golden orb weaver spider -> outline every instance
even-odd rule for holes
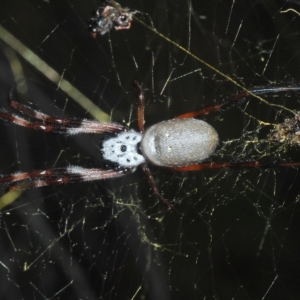
[[[11,174],[0,177],[0,184],[7,186],[9,190],[20,189],[26,189],[45,186],[87,181],[101,180],[119,177],[135,171],[137,167],[141,166],[154,192],[169,208],[173,208],[172,204],[160,194],[147,163],[167,168],[174,171],[194,171],[206,169],[237,168],[263,168],[286,167],[299,167],[300,163],[296,162],[269,164],[263,164],[257,161],[216,163],[212,162],[204,162],[215,150],[219,141],[218,135],[215,129],[205,121],[194,119],[194,117],[206,115],[212,112],[229,109],[234,106],[241,104],[250,94],[246,91],[242,91],[224,100],[219,104],[208,106],[197,111],[182,114],[173,119],[155,124],[144,130],[144,93],[142,87],[135,81],[134,86],[137,92],[138,106],[138,131],[125,128],[122,124],[101,122],[84,119],[53,117],[16,102],[13,98],[13,89],[10,93],[9,100],[10,106],[17,111],[36,120],[29,121],[15,114],[7,112],[4,108],[0,109],[0,119],[27,128],[66,135],[116,133],[118,135],[105,140],[102,146],[103,158],[118,164],[117,168],[108,170],[92,168],[88,169],[76,166],[65,167]],[[299,91],[300,87],[273,87],[271,88],[261,88],[249,90],[252,94],[259,95],[270,94],[285,92]]]

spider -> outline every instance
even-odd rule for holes
[[[88,169],[76,166],[33,171],[2,176],[0,180],[0,184],[7,186],[9,190],[23,189],[62,184],[106,179],[119,177],[135,171],[137,167],[141,166],[152,188],[154,194],[158,196],[169,208],[173,208],[172,204],[160,194],[153,177],[148,167],[148,163],[167,168],[174,171],[191,171],[207,169],[236,168],[263,168],[286,167],[299,167],[300,163],[291,162],[276,164],[263,164],[256,161],[215,163],[211,162],[204,162],[215,150],[219,141],[218,135],[215,129],[205,121],[194,119],[194,117],[206,115],[213,112],[229,109],[234,106],[241,104],[250,93],[246,91],[242,91],[224,100],[219,104],[208,106],[199,110],[179,115],[173,119],[155,124],[144,130],[144,106],[145,100],[143,88],[135,81],[134,86],[137,93],[138,107],[138,131],[126,128],[122,125],[117,123],[108,123],[84,119],[66,118],[53,117],[16,102],[13,98],[13,89],[9,95],[9,104],[15,110],[34,119],[33,121],[29,121],[15,114],[9,113],[4,108],[0,108],[0,119],[26,128],[67,135],[74,135],[83,133],[88,134],[116,133],[116,135],[105,140],[102,145],[103,158],[117,164],[118,168],[108,170],[92,168]],[[300,87],[275,87],[254,89],[249,92],[257,95],[283,92],[300,91]]]
[[[98,35],[96,34],[99,33],[102,35],[106,34],[113,27],[118,30],[130,29],[131,25],[132,19],[133,14],[137,13],[139,11],[131,11],[127,8],[122,8],[121,5],[112,0],[108,1],[106,6],[98,7],[91,18],[89,19],[88,24],[88,28],[94,38]]]

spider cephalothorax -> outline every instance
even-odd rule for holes
[[[108,139],[103,142],[102,146],[102,150],[103,158],[112,162],[117,163],[119,167],[128,168],[134,168],[145,162],[144,156],[138,153],[139,151],[138,147],[140,142],[142,138],[142,134],[139,133],[133,130],[125,131],[120,133],[116,136]]]

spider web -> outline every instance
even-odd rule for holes
[[[0,221],[0,245],[1,299],[205,299],[295,299],[299,294],[300,266],[299,247],[299,170],[294,168],[283,169],[231,170],[227,169],[185,173],[171,172],[162,168],[150,167],[162,194],[173,203],[181,214],[169,211],[152,193],[141,169],[122,178],[100,182],[73,184],[28,190],[10,200],[2,190]],[[247,88],[297,85],[300,74],[299,16],[294,11],[282,12],[289,8],[300,10],[297,1],[123,1],[119,4],[140,11],[129,30],[117,31],[92,39],[87,30],[86,21],[100,2],[96,1],[62,1],[12,0],[2,4],[0,30],[0,95],[1,107],[7,107],[8,90],[17,81],[18,101],[34,106],[50,115],[108,119],[136,129],[136,101],[131,82],[136,79],[144,85],[146,98],[145,126],[216,103],[241,89],[232,80]],[[251,97],[241,106],[222,113],[212,114],[204,118],[217,129],[221,141],[217,151],[209,160],[217,162],[255,160],[267,163],[299,160],[299,147],[285,143],[270,143],[266,138],[274,126],[293,116],[292,111],[299,110],[300,95],[294,92],[262,97],[266,102]],[[102,137],[85,135],[68,137],[38,132],[2,122],[0,129],[1,147],[1,173],[6,174],[22,171],[77,165],[84,167],[103,167],[100,153]],[[150,30],[153,23],[157,32]]]

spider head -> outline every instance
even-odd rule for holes
[[[139,133],[133,130],[119,133],[116,137],[112,137],[103,142],[102,148],[103,158],[112,162],[117,163],[120,167],[129,168],[134,168],[141,164],[145,162],[145,158],[140,154],[138,152],[138,145],[142,138],[142,134]]]

